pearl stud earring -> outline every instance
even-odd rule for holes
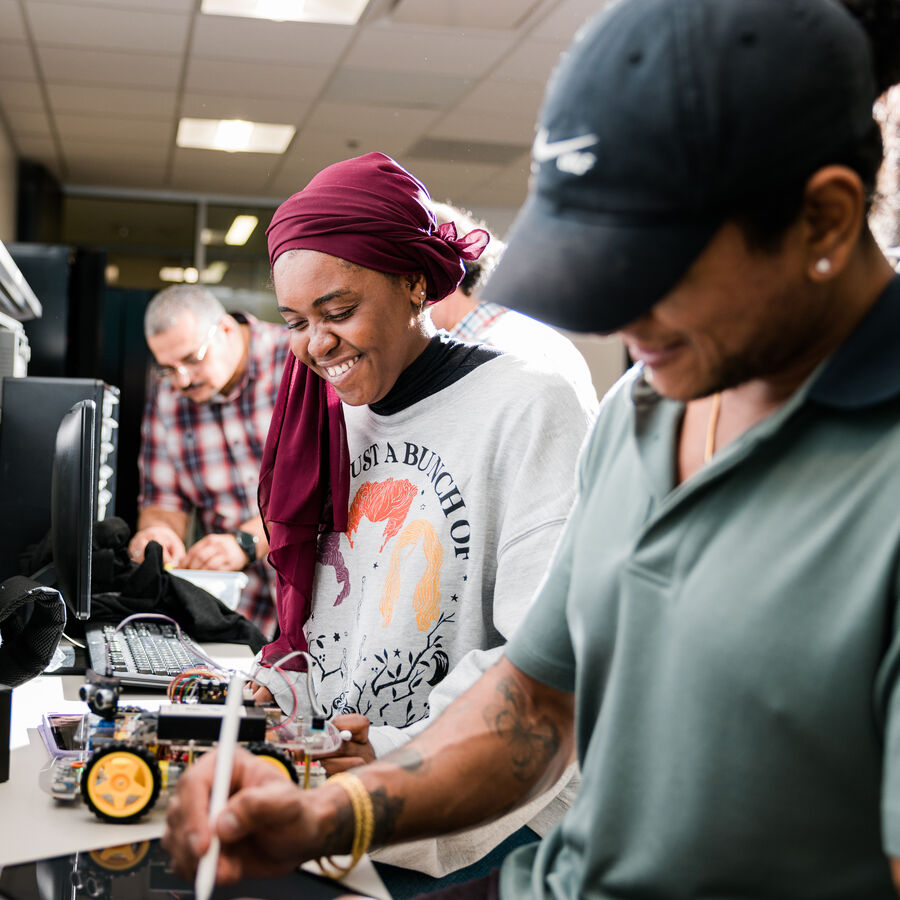
[[[814,267],[816,272],[822,275],[826,275],[830,273],[832,269],[832,264],[830,259],[822,257],[816,262]]]

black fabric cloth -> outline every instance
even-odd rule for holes
[[[499,900],[499,878],[500,870],[495,868],[489,875],[465,882],[453,884],[445,888],[416,895],[415,900],[425,900],[429,898],[433,900]]]
[[[434,336],[424,350],[401,374],[387,395],[369,407],[377,415],[392,415],[460,380],[480,365],[500,355],[501,351],[485,345],[459,342],[447,335],[438,334]]]
[[[40,674],[50,661],[58,644],[66,622],[65,607],[59,592],[24,576],[14,576],[0,583],[0,682],[13,688]]]
[[[91,621],[118,622],[127,616],[140,613],[160,613],[171,617],[197,642],[247,643],[255,654],[267,642],[259,629],[239,613],[230,610],[209,592],[167,571],[163,566],[162,549],[158,543],[150,542],[145,551],[144,561],[139,564],[131,560],[127,549],[131,534],[127,523],[115,517],[95,523],[93,531]],[[49,536],[20,556],[20,565],[31,566],[31,574],[53,560]]]

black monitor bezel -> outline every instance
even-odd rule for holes
[[[97,408],[94,400],[86,399],[75,404],[63,417],[57,430],[51,481],[51,540],[58,587],[71,614],[80,621],[89,619],[91,611],[91,555],[98,473],[95,438]]]

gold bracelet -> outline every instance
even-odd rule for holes
[[[320,859],[319,864],[323,872],[330,877],[338,879],[347,875],[355,866],[370,847],[374,832],[374,812],[370,795],[360,779],[348,771],[334,775],[327,779],[326,784],[336,784],[343,788],[349,796],[354,817],[354,832],[350,863],[346,866],[337,866],[330,857]],[[327,858],[328,866],[324,865]]]

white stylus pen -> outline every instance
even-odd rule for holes
[[[240,712],[242,704],[242,694],[243,676],[238,673],[233,673],[228,687],[225,707],[221,721],[213,783],[210,796],[209,822],[212,829],[228,798],[240,720]],[[214,832],[209,848],[199,862],[195,880],[194,890],[195,900],[209,900],[214,886],[220,846],[219,838]]]

